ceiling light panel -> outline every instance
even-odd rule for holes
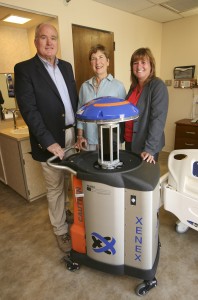
[[[13,23],[20,24],[24,24],[31,20],[31,19],[18,16],[12,15],[11,15],[7,17],[2,20],[3,21]]]

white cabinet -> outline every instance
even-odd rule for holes
[[[6,135],[0,134],[0,143],[2,162],[2,170],[4,170],[4,176],[5,180],[2,180],[1,171],[1,166],[0,169],[0,179],[6,183],[17,192],[22,196],[29,201],[32,201],[46,194],[45,184],[41,166],[39,162],[33,160],[30,152],[31,150],[29,138],[18,140]]]

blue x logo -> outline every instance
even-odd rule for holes
[[[108,237],[103,237],[97,233],[95,232],[93,232],[92,235],[93,243],[92,247],[94,251],[98,253],[105,252],[106,254],[110,254],[114,255],[116,252],[115,248],[114,247],[116,240],[114,238]]]

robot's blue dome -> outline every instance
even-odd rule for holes
[[[102,97],[94,99],[88,102],[80,108],[77,112],[76,116],[79,121],[86,122],[100,123],[117,122],[115,123],[131,120],[138,118],[139,114],[139,110],[127,100],[122,99],[108,96],[109,97]]]

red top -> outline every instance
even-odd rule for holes
[[[125,122],[125,129],[124,138],[126,142],[132,142],[133,132],[133,125],[134,121],[132,120]],[[142,90],[139,91],[137,87],[136,85],[136,87],[133,91],[129,98],[127,100],[135,106],[136,106],[138,101],[141,94],[141,92]]]

